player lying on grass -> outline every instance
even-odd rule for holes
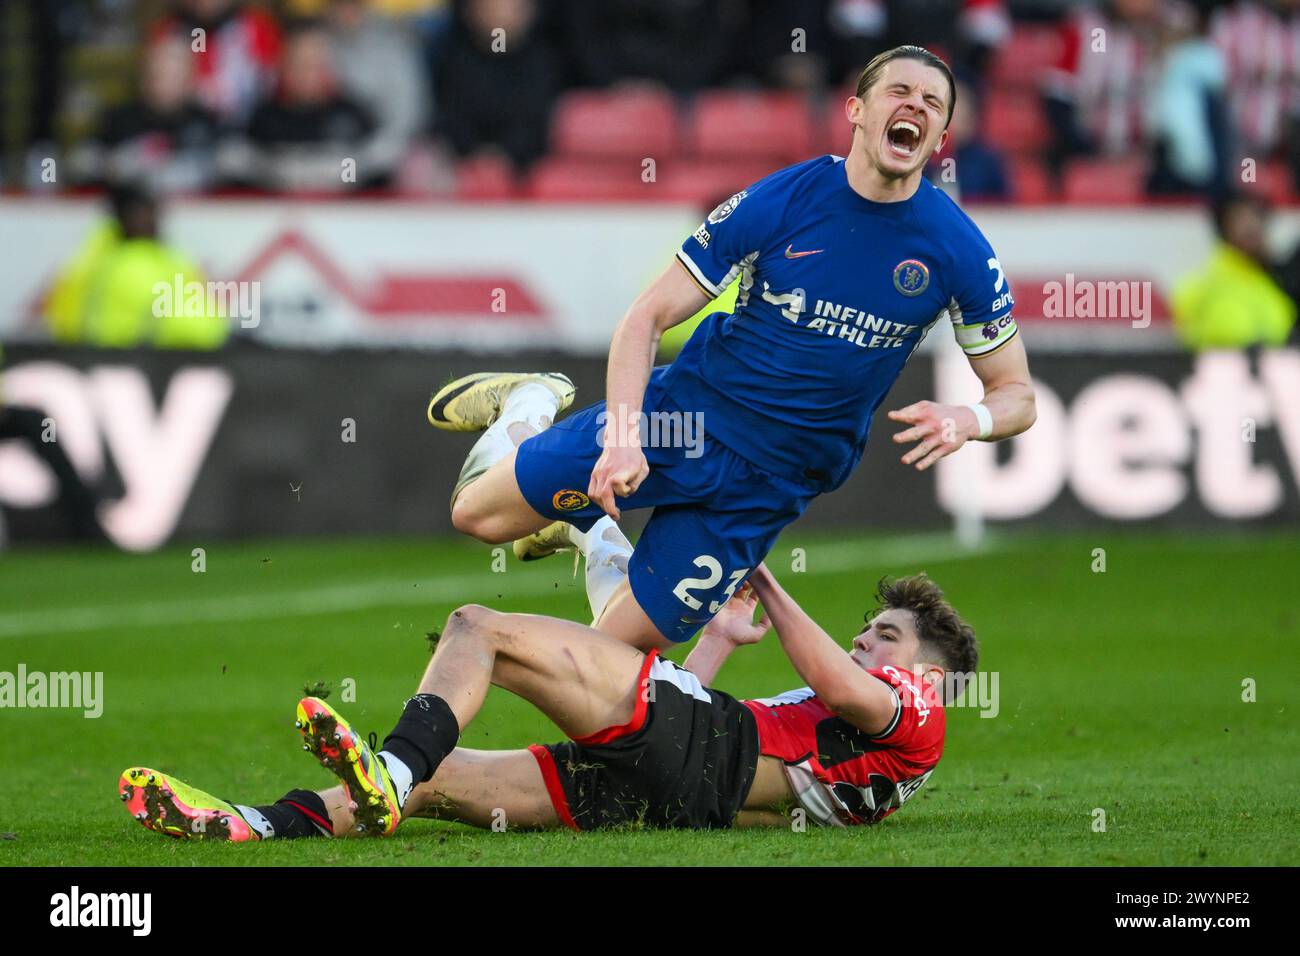
[[[240,805],[217,799],[160,771],[137,766],[123,773],[119,789],[128,811],[150,830],[180,837],[236,840],[393,832],[405,817],[430,817],[489,827],[592,829],[636,822],[654,827],[715,828],[737,825],[786,825],[795,804],[817,823],[834,826],[877,822],[903,804],[929,777],[943,751],[945,674],[973,674],[979,653],[973,633],[924,574],[879,585],[878,608],[847,652],[821,629],[762,567],[705,629],[683,668],[577,622],[465,606],[451,614],[423,679],[377,754],[329,704],[310,696],[299,702],[296,721],[305,745],[343,784],[326,791],[294,790],[272,805]],[[457,748],[458,737],[477,715],[490,685],[505,688],[535,705],[571,739],[565,743],[499,752]],[[769,699],[741,701],[707,686],[735,647],[759,641],[770,625],[806,686]],[[765,615],[752,620],[760,598]]]
[[[873,416],[922,339],[937,322],[949,321],[985,391],[978,405],[952,405],[923,401],[888,413],[905,427],[893,441],[912,445],[901,460],[923,471],[970,440],[1001,440],[1025,431],[1035,419],[1033,389],[1003,269],[985,236],[948,196],[923,178],[925,165],[945,142],[956,89],[948,65],[925,49],[899,46],[870,61],[844,110],[853,132],[846,158],[826,155],[774,172],[717,207],[679,249],[675,262],[633,302],[610,342],[606,399],[552,424],[574,398],[574,386],[564,375],[477,373],[450,383],[435,393],[427,411],[431,424],[448,430],[486,431],[467,458],[452,496],[454,527],[490,544],[516,540],[523,555],[537,558],[572,543],[588,553],[588,590],[599,628],[645,650],[686,640],[699,630],[764,558],[778,536],[817,496],[840,487],[863,455]],[[705,318],[671,366],[651,368],[661,333],[691,316],[738,278],[736,313],[715,313]],[[614,523],[623,509],[655,508],[634,554]]]

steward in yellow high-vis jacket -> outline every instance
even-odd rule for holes
[[[135,187],[121,187],[112,193],[113,218],[97,227],[55,282],[45,306],[53,339],[62,344],[112,348],[153,347],[157,348],[218,349],[229,336],[230,322],[213,307],[206,296],[176,295],[172,291],[205,283],[200,269],[191,259],[164,244],[157,236],[157,207],[151,196]]]
[[[1219,238],[1214,253],[1202,269],[1182,279],[1175,288],[1172,303],[1176,330],[1184,343],[1192,350],[1241,349],[1253,346],[1283,346],[1296,320],[1296,306],[1267,269],[1267,253],[1265,239],[1268,209],[1256,198],[1232,197],[1215,207],[1215,223]]]

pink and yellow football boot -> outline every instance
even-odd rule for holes
[[[372,749],[330,705],[317,697],[305,697],[298,703],[296,725],[304,739],[303,749],[313,753],[322,764],[341,780],[354,807],[354,815],[357,832],[364,835],[387,836],[394,832],[401,820],[401,803],[395,786],[383,762]]]
[[[231,804],[190,786],[163,772],[143,767],[134,767],[123,772],[119,782],[120,797],[131,816],[148,829],[174,838],[239,842],[260,840],[260,836]]]

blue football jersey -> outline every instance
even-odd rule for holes
[[[949,317],[961,345],[970,356],[992,353],[1014,337],[1013,298],[995,254],[982,233],[946,194],[924,179],[910,200],[891,203],[869,201],[851,189],[842,157],[824,156],[775,172],[718,206],[676,254],[681,264],[709,296],[718,295],[739,275],[740,289],[734,314],[714,313],[700,325],[662,379],[670,397],[682,410],[703,413],[703,430],[761,468],[824,491],[839,487],[862,456],[873,414],[934,322]]]

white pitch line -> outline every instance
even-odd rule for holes
[[[493,600],[501,592],[516,598],[558,593],[554,578],[531,575],[502,577],[486,572],[474,575],[443,576],[420,582],[385,579],[363,583],[254,595],[54,609],[0,615],[0,638],[49,633],[83,633],[122,627],[156,627],[326,615],[389,606],[411,606]],[[807,558],[806,575],[841,573],[865,566],[900,565],[899,572],[912,571],[919,562],[964,559],[1004,549],[993,544],[977,553],[962,549],[948,534],[910,536],[868,545],[847,543],[814,545]],[[864,590],[875,582],[863,582]]]

